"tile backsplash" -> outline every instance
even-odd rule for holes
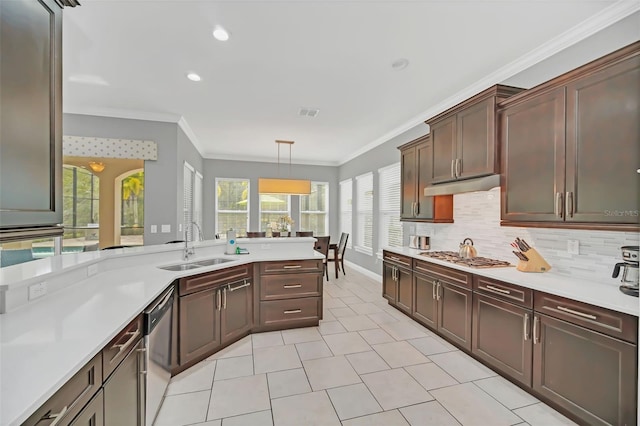
[[[626,245],[640,245],[640,233],[559,229],[500,227],[500,187],[487,191],[454,195],[454,224],[433,224],[413,223],[405,225],[405,235],[412,234],[411,227],[415,226],[415,235],[431,235],[431,249],[457,251],[460,243],[468,237],[473,240],[479,256],[490,257],[517,263],[517,258],[513,255],[510,243],[517,237],[524,239],[542,255],[557,273],[575,278],[583,278],[615,286],[619,286],[619,279],[612,279],[611,275],[614,265],[621,260],[620,247]],[[567,240],[579,240],[579,254],[569,254],[567,248]]]

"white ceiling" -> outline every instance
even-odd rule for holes
[[[294,140],[292,162],[338,165],[471,95],[505,79],[638,9],[638,1],[518,0],[469,1],[448,0],[396,1],[352,0],[222,1],[194,0],[82,0],[82,6],[64,11],[64,112],[179,122],[204,157],[211,158],[275,161],[277,153],[276,139]],[[232,33],[229,42],[220,42],[211,37],[214,25],[222,25]],[[320,112],[316,118],[297,116],[301,107],[319,108]],[[409,66],[399,72],[390,65],[399,58],[409,59]],[[187,72],[201,74],[202,81],[197,84],[186,79]]]

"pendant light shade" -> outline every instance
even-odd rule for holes
[[[260,194],[284,194],[303,195],[307,195],[311,193],[311,183],[309,180],[287,179],[281,179],[259,178],[258,183],[258,190]]]
[[[280,194],[303,195],[309,195],[311,192],[311,181],[309,180],[294,179],[288,178],[259,178],[258,185],[258,190],[259,194]],[[289,145],[289,175],[291,171],[291,146],[295,143],[292,141],[275,140],[278,145],[278,174],[279,176],[280,156],[280,145],[285,144]]]

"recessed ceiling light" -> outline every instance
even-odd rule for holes
[[[397,71],[405,69],[408,66],[409,62],[408,60],[404,58],[399,58],[401,59],[398,59],[391,64],[392,68]]]
[[[187,74],[187,78],[192,81],[197,82],[201,81],[201,77],[197,74],[192,72]]]
[[[214,38],[220,41],[226,41],[228,40],[230,36],[228,31],[221,26],[217,25],[213,30],[213,34]]]

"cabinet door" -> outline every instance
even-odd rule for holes
[[[0,49],[2,56],[0,63],[0,172],[0,228],[34,225],[54,225],[62,223],[62,51],[62,8],[53,0],[17,0],[13,1],[0,1]]]
[[[180,297],[179,303],[180,317],[179,327],[180,333],[180,339],[179,348],[181,365],[185,364],[201,356],[211,352],[221,344],[220,335],[220,324],[219,324],[221,300],[218,288],[195,293],[185,296]]]
[[[253,286],[251,281],[248,280],[243,283],[235,283],[225,287],[222,290],[222,305],[220,321],[221,331],[221,339],[223,344],[236,339],[244,335],[248,334],[253,325]]]
[[[105,425],[104,418],[105,411],[103,397],[103,392],[101,389],[74,419],[70,424],[70,426],[101,426]],[[135,422],[130,424],[135,425]]]
[[[142,380],[144,380],[141,375],[139,358],[143,347],[143,341],[141,340],[119,365],[104,385],[104,424],[107,426],[121,426],[119,425],[143,426],[142,417],[142,413],[144,408],[142,387]]]
[[[491,98],[458,113],[456,121],[457,129],[457,154],[458,163],[457,179],[463,179],[486,175],[498,172],[496,163],[495,112],[495,100]]]
[[[395,280],[395,266],[385,263],[383,265],[383,297],[389,300],[390,304],[395,305],[397,300],[397,283]]]
[[[531,327],[533,316],[532,311],[486,296],[475,293],[473,297],[473,311],[472,352],[492,366],[526,386],[531,387],[532,365],[532,350]]]
[[[427,326],[433,329],[437,329],[437,300],[436,295],[437,283],[437,279],[423,275],[414,273],[413,279],[414,283],[414,308],[412,314],[413,318]]]
[[[633,345],[561,320],[535,313],[534,322],[534,352],[533,389],[574,414],[587,424],[596,425],[604,424],[625,425],[635,425],[637,420],[637,347]]]
[[[421,219],[434,219],[434,197],[424,196],[424,189],[431,184],[433,161],[433,147],[430,138],[426,142],[416,146],[417,180],[417,199],[416,218]]]
[[[431,139],[433,146],[432,173],[431,180],[433,183],[450,181],[455,180],[453,162],[456,157],[456,118],[453,116],[433,124],[430,128]]]
[[[414,207],[416,200],[417,187],[416,186],[418,170],[416,168],[416,147],[411,147],[401,151],[401,210],[400,214],[402,219],[409,219],[414,218]]]
[[[472,292],[466,289],[440,281],[440,283],[437,295],[439,299],[438,312],[438,332],[452,341],[452,342],[465,349],[471,350]]]
[[[563,221],[562,207],[564,194],[565,137],[564,128],[564,89],[561,88],[527,100],[501,111],[502,177],[501,221]]]
[[[397,280],[397,308],[401,310],[410,315],[412,311],[412,298],[413,294],[412,285],[412,271],[401,268],[397,268],[396,276]]]
[[[640,180],[636,171],[640,167],[640,58],[638,55],[567,85],[567,116],[566,203],[566,221],[635,224],[639,223],[638,210],[640,203]]]

